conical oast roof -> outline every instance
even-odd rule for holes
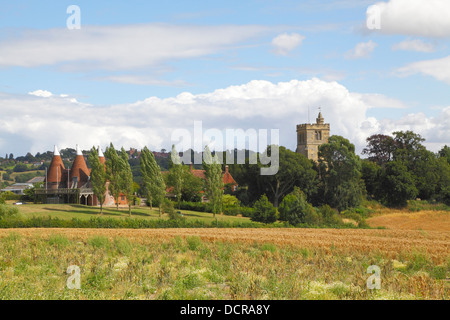
[[[72,184],[76,176],[78,179],[78,185],[74,187],[80,187],[85,184],[88,180],[90,173],[89,169],[88,169],[83,155],[80,149],[77,144],[77,154],[70,171],[70,184]]]
[[[47,182],[54,183],[60,183],[62,179],[63,172],[65,171],[65,168],[61,157],[56,145],[55,144],[54,151],[54,155],[53,157],[47,173]]]
[[[105,164],[106,162],[105,156],[104,155],[99,145],[98,147],[98,154],[100,162],[100,163]]]

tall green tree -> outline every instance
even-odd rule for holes
[[[205,171],[205,186],[206,194],[211,204],[214,217],[218,213],[222,212],[222,203],[224,183],[223,182],[222,166],[217,156],[213,157],[207,145],[204,150],[203,159],[203,168]]]
[[[175,196],[177,201],[178,209],[180,209],[182,195],[183,177],[183,167],[182,162],[178,153],[176,150],[175,145],[172,145],[172,148],[170,156],[169,167],[169,173],[170,177],[169,178],[171,182],[171,186],[173,187],[173,192]]]
[[[308,195],[312,195],[316,190],[316,183],[317,173],[313,169],[312,161],[303,155],[292,151],[282,146],[279,147],[279,159],[272,160],[279,165],[278,172],[274,175],[258,175],[258,177],[261,181],[261,185],[266,186],[267,192],[275,207],[277,207],[282,198],[292,191],[295,186],[299,187]],[[271,146],[267,152],[270,152]]]
[[[439,150],[438,154],[439,158],[444,158],[450,165],[450,146],[449,148],[446,144],[441,150]]]
[[[94,146],[90,151],[88,160],[91,167],[90,181],[92,186],[93,192],[97,198],[100,204],[100,214],[104,213],[103,212],[103,204],[105,199],[107,178],[106,175],[105,165],[101,163],[99,158],[98,151]]]
[[[116,205],[117,210],[119,210],[119,198],[122,190],[121,178],[121,174],[123,170],[123,162],[119,156],[118,156],[117,152],[112,143],[110,143],[110,146],[106,148],[105,152],[106,164],[106,174],[108,182],[109,182],[108,187],[108,191],[113,198],[115,199]]]
[[[369,198],[380,200],[380,180],[384,169],[379,165],[375,162],[371,161],[367,159],[363,159],[361,162],[361,168],[362,178]]]
[[[161,169],[156,162],[154,155],[146,146],[141,152],[140,161],[140,165],[143,178],[143,185],[145,189],[150,205],[150,209],[152,209],[152,204],[154,199],[158,203],[159,207],[159,213],[161,217],[161,210],[165,196],[166,192],[166,186],[163,178],[161,173]]]
[[[407,206],[407,200],[414,199],[418,193],[417,187],[416,189],[413,176],[408,171],[406,165],[400,161],[392,161],[386,165],[385,171],[382,177],[381,184],[381,188],[384,199],[388,206],[399,207]]]
[[[133,194],[133,177],[131,167],[128,161],[128,155],[122,146],[120,154],[121,169],[120,176],[120,188],[124,195],[127,200],[128,204],[129,216],[131,216],[131,208],[133,200],[134,195]]]
[[[442,157],[438,159],[438,171],[440,172],[437,190],[437,195],[436,200],[446,203],[448,205],[450,205],[450,164],[445,157]]]
[[[324,192],[326,203],[335,208],[340,212],[345,209],[359,205],[362,199],[363,191],[363,184],[361,180],[361,165],[359,157],[355,153],[355,146],[346,139],[340,136],[333,135],[329,139],[328,143],[324,144],[319,147],[319,159],[321,178],[324,183]]]
[[[196,202],[201,200],[201,193],[204,189],[204,183],[203,179],[194,175],[190,170],[188,166],[178,166],[182,169],[177,168],[169,169],[169,173],[165,177],[166,185],[174,190],[181,179],[181,190],[177,193],[179,194],[182,201]],[[182,175],[180,180],[178,175]]]
[[[367,147],[363,149],[362,154],[367,155],[369,160],[374,162],[381,166],[393,160],[395,149],[396,149],[397,141],[393,138],[387,135],[379,134],[375,134],[367,138]]]

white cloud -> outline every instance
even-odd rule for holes
[[[354,59],[365,58],[369,57],[370,55],[374,50],[377,45],[376,43],[371,40],[367,41],[369,42],[362,42],[357,44],[354,49],[348,52],[347,51],[346,57],[350,59]]]
[[[29,92],[28,94],[40,97],[49,97],[53,95],[51,92],[44,90],[36,90],[32,92]]]
[[[398,69],[397,70],[397,74],[400,76],[408,76],[413,74],[420,73],[431,76],[440,81],[450,84],[450,56],[448,56],[443,58],[437,59],[420,61],[412,63]]]
[[[391,133],[395,130],[412,130],[422,135],[429,143],[449,145],[450,107],[444,108],[440,115],[433,118],[419,113],[406,116],[400,120],[378,119],[366,115],[371,108],[395,108],[404,107],[402,103],[394,99],[377,94],[363,94],[350,92],[342,85],[336,82],[328,82],[314,78],[310,80],[273,83],[268,81],[254,80],[242,85],[228,87],[203,94],[182,93],[177,96],[163,99],[154,97],[132,103],[104,106],[87,105],[55,95],[45,98],[27,95],[0,94],[0,139],[5,140],[2,147],[3,153],[9,152],[16,145],[11,139],[29,142],[29,146],[21,153],[51,150],[53,144],[63,147],[73,147],[78,143],[83,149],[88,149],[95,145],[105,146],[112,142],[117,147],[133,147],[140,148],[147,146],[153,150],[168,149],[174,141],[170,141],[171,135],[175,129],[186,129],[192,132],[194,121],[202,121],[204,131],[210,128],[215,128],[225,133],[225,129],[280,129],[280,144],[294,150],[296,146],[296,124],[308,122],[308,114],[314,123],[320,105],[326,122],[331,124],[331,133],[344,136],[356,145],[358,153],[365,147],[367,137],[376,133]]]
[[[392,46],[392,50],[403,50],[410,51],[425,52],[427,53],[432,52],[435,50],[435,46],[432,44],[424,42],[419,39],[415,39],[411,40],[409,39],[404,41],[397,43]]]
[[[286,55],[301,44],[305,37],[297,33],[292,33],[290,34],[284,33],[279,35],[272,40],[272,44],[274,48],[274,53],[277,54],[282,55]]]
[[[387,97],[385,95],[379,94],[361,94],[360,98],[371,108],[387,108],[404,109],[408,107],[401,101],[393,98]]]
[[[139,25],[109,26],[84,26],[79,30],[58,29],[38,30],[29,30],[13,38],[8,38],[0,42],[0,67],[16,66],[27,67],[33,67],[47,65],[56,65],[67,70],[94,69],[112,70],[135,69],[152,66],[168,60],[198,57],[213,54],[252,38],[259,36],[270,28],[250,25],[242,26],[231,25],[211,26],[176,25],[158,24],[141,24]]]
[[[416,36],[435,37],[450,37],[450,1],[446,0],[390,0],[387,2],[378,2],[374,4],[379,13],[380,29],[373,29],[386,34],[399,34]],[[371,13],[367,18],[372,18]]]

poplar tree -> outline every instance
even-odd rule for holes
[[[93,191],[97,198],[100,203],[100,214],[102,214],[103,207],[103,203],[105,199],[106,187],[107,178],[104,164],[101,163],[99,158],[98,151],[95,147],[92,148],[89,155],[89,163],[91,167],[90,181],[92,186]]]
[[[128,202],[129,216],[131,216],[131,209],[133,194],[133,177],[131,167],[128,161],[128,155],[122,146],[120,154],[121,169],[120,176],[120,188]]]
[[[207,145],[204,150],[203,159],[203,168],[205,171],[205,179],[206,193],[209,200],[211,204],[214,217],[215,218],[216,213],[220,213],[222,210],[222,204],[223,190],[224,186],[222,172],[222,166],[217,156],[213,157]]]
[[[173,187],[173,191],[177,199],[178,209],[180,209],[180,205],[182,193],[183,179],[183,171],[182,162],[180,158],[178,153],[175,148],[175,145],[172,145],[172,149],[170,158],[169,169],[170,180],[172,181]]]
[[[119,210],[119,198],[121,191],[121,178],[120,176],[123,169],[122,168],[123,161],[121,161],[112,143],[110,143],[110,146],[106,149],[105,153],[106,163],[106,172],[107,180],[109,181],[108,190],[111,196],[115,199],[116,205],[117,210]]]
[[[146,191],[147,196],[150,204],[150,211],[152,208],[152,204],[153,200],[156,200],[159,206],[159,213],[161,217],[161,209],[165,195],[166,191],[166,186],[163,179],[159,165],[157,164],[153,153],[145,146],[141,153],[140,160],[140,164],[143,180],[143,185]]]

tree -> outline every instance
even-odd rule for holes
[[[169,178],[171,182],[170,185],[173,187],[173,191],[177,201],[178,209],[180,209],[181,199],[182,195],[183,177],[183,167],[182,162],[178,153],[175,148],[175,145],[172,145],[172,149],[170,157],[169,166],[169,173],[170,177]]]
[[[387,164],[381,182],[381,188],[385,201],[388,206],[399,207],[407,205],[407,200],[413,199],[417,196],[418,192],[417,188],[415,186],[413,176],[408,171],[406,166],[400,161],[394,161]]]
[[[313,165],[312,162],[303,155],[292,151],[280,146],[279,149],[279,157],[278,161],[279,169],[275,175],[258,175],[262,185],[268,186],[268,190],[275,207],[278,207],[279,201],[286,195],[292,191],[295,186],[299,187],[309,195],[312,195],[316,190],[316,181],[317,173],[312,169]],[[270,146],[267,152],[270,152]]]
[[[367,143],[367,147],[363,149],[362,154],[368,155],[368,159],[376,163],[381,166],[393,160],[394,151],[395,151],[397,142],[391,137],[386,135],[380,134],[376,134],[371,136],[366,139]]]
[[[329,139],[328,143],[324,144],[319,147],[319,159],[321,178],[324,183],[324,192],[326,203],[335,208],[340,212],[347,208],[356,206],[362,201],[363,185],[361,182],[361,166],[360,159],[355,154],[355,147],[346,139],[340,136],[333,135]]]
[[[437,185],[436,196],[437,200],[445,203],[450,206],[450,164],[444,157],[440,157],[437,162],[439,174],[439,180]]]
[[[131,208],[133,196],[133,177],[130,165],[128,161],[128,154],[122,146],[120,154],[120,160],[121,164],[120,165],[121,169],[120,176],[120,188],[128,202],[129,216],[131,216]]]
[[[260,199],[256,201],[253,207],[254,208],[254,212],[251,218],[252,221],[262,222],[266,224],[275,222],[277,219],[277,211],[276,209],[268,199],[266,195],[262,195]]]
[[[182,174],[182,178],[181,199],[187,201],[196,202],[201,200],[201,192],[204,188],[204,182],[202,178],[195,176],[190,170],[188,166],[183,166]]]
[[[216,213],[222,212],[222,203],[224,183],[223,182],[222,167],[217,156],[213,157],[207,145],[204,150],[203,161],[203,167],[205,171],[205,179],[206,193],[212,207],[212,211],[215,219]]]
[[[145,146],[141,153],[140,159],[140,163],[143,180],[143,185],[147,195],[150,205],[150,209],[152,209],[152,204],[153,200],[156,200],[159,206],[159,213],[161,217],[161,210],[166,191],[166,186],[163,179],[159,165],[157,164],[153,153]]]
[[[383,168],[375,162],[373,162],[367,159],[363,159],[361,162],[361,168],[362,178],[364,182],[367,193],[369,197],[379,200],[380,198],[379,192],[380,190],[380,178],[383,171]]]
[[[420,157],[420,153],[427,149],[421,144],[426,140],[419,135],[411,131],[398,131],[393,133],[396,144],[396,148],[394,152],[393,160],[403,161],[406,165],[409,170],[413,169],[416,160]]]
[[[296,186],[293,191],[284,197],[280,205],[279,210],[279,220],[286,221],[295,226],[296,225],[302,223],[307,223],[316,224],[318,221],[318,216],[316,212],[312,205],[307,202],[305,194]]]
[[[88,160],[91,167],[90,181],[92,186],[93,192],[96,196],[100,204],[100,214],[104,213],[103,212],[103,204],[105,199],[107,178],[106,173],[105,165],[101,163],[98,153],[99,152],[94,146],[90,151]]]
[[[446,145],[438,152],[439,158],[444,158],[450,165],[450,147],[449,147]]]
[[[22,163],[18,163],[14,168],[13,171],[16,172],[24,172],[28,170],[28,166],[26,164]]]
[[[109,181],[108,190],[111,196],[115,199],[117,211],[119,208],[119,197],[121,193],[121,177],[123,161],[121,161],[112,143],[107,147],[105,152],[106,164],[106,172],[107,180]]]

